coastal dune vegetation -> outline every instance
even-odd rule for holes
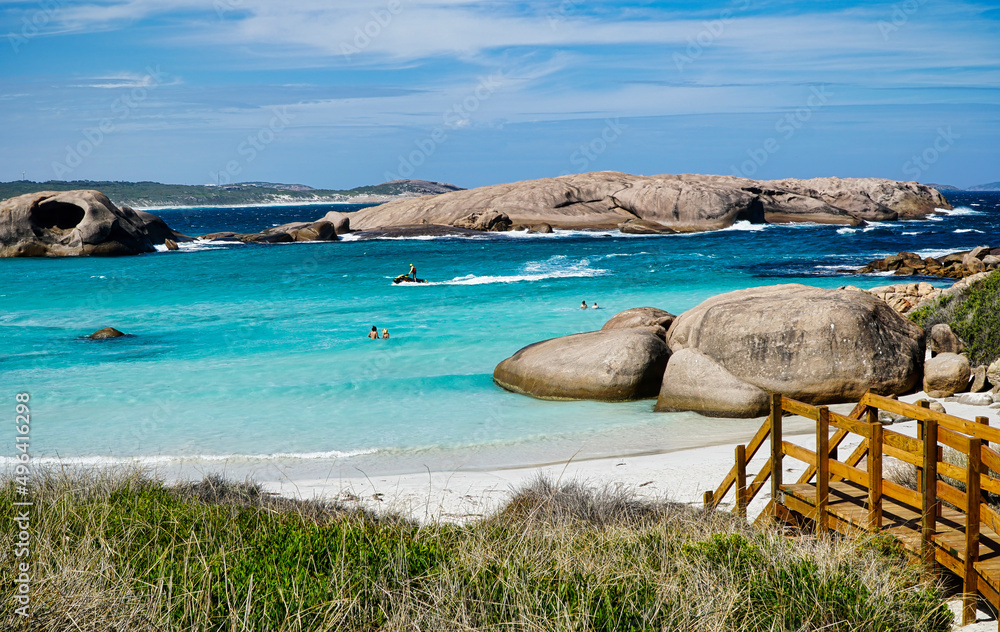
[[[937,583],[925,582],[891,538],[873,536],[852,541],[835,538],[794,537],[771,526],[754,527],[727,514],[666,502],[637,501],[625,487],[591,488],[580,483],[539,479],[513,493],[497,513],[469,524],[415,523],[388,513],[376,515],[325,501],[300,501],[268,494],[257,484],[210,477],[196,483],[167,484],[136,471],[37,472],[33,484],[31,618],[23,619],[5,602],[0,628],[30,630],[452,630],[769,631],[773,630],[910,631],[948,630],[952,619]],[[4,521],[10,522],[17,489],[9,478],[0,485]],[[15,580],[6,563],[0,576],[0,591],[12,595]],[[2,549],[11,554],[14,535],[4,531]]]

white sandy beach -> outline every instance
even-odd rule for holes
[[[379,511],[394,511],[423,522],[432,521],[464,522],[482,517],[502,506],[516,488],[540,476],[546,476],[554,480],[579,480],[596,486],[621,485],[633,490],[637,498],[667,500],[701,506],[704,491],[716,489],[734,464],[736,443],[696,448],[661,454],[577,461],[533,467],[499,468],[488,471],[429,471],[390,476],[369,477],[361,474],[333,479],[296,480],[259,474],[259,479],[268,490],[299,498],[329,498]],[[964,405],[956,402],[943,402],[948,414],[971,420],[978,416],[988,416],[992,425],[1000,425],[1000,410],[988,407]],[[997,622],[981,610],[977,622],[961,628],[969,632],[995,630]],[[751,519],[761,512],[770,498],[770,488],[766,485],[748,507]],[[806,465],[787,456],[785,462],[786,480],[795,480],[804,470]],[[811,449],[816,445],[813,434],[785,434],[786,438]],[[767,458],[766,444],[748,467],[748,472],[757,473]],[[917,424],[911,421],[892,424],[893,430],[916,436]],[[858,438],[852,436],[843,444],[846,453],[858,444]],[[960,621],[960,602],[955,598],[949,604]],[[927,397],[919,393],[900,398],[911,403]],[[733,495],[731,491],[723,501],[723,509],[732,509]],[[830,408],[845,415],[853,406],[839,405]],[[892,459],[886,459],[885,467],[892,467]]]
[[[562,463],[526,467],[498,468],[482,471],[473,470],[427,471],[394,475],[369,476],[359,471],[357,475],[315,479],[288,477],[279,462],[253,474],[270,491],[299,498],[329,498],[379,511],[394,511],[421,521],[441,521],[460,522],[481,517],[497,509],[510,497],[512,490],[542,475],[555,480],[579,480],[596,486],[621,485],[633,489],[637,497],[701,505],[704,491],[716,489],[734,464],[736,442],[649,455],[566,461]],[[993,425],[1000,425],[1000,410],[943,401],[948,414],[968,419],[986,415]],[[749,506],[749,517],[757,516],[769,500],[769,488],[764,488]],[[786,456],[786,481],[795,478],[806,468],[804,464]],[[797,443],[810,448],[816,443],[813,434],[785,434]],[[916,421],[892,424],[894,430],[916,436]],[[757,472],[767,458],[763,447],[748,467],[749,472]],[[908,403],[927,398],[922,392],[900,398]],[[847,414],[853,405],[846,404],[830,407],[835,411]],[[732,507],[733,496],[731,492],[724,501],[724,507]],[[854,446],[849,438],[844,445],[846,450]],[[749,441],[753,431],[742,442]]]

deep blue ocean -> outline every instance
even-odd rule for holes
[[[495,365],[525,345],[546,338],[597,329],[620,309],[648,305],[679,313],[716,294],[745,287],[797,282],[824,287],[882,285],[914,278],[845,275],[836,271],[905,249],[926,256],[985,245],[1000,246],[1000,193],[949,193],[956,210],[927,220],[873,224],[865,227],[740,225],[726,231],[674,236],[628,236],[613,232],[558,232],[552,235],[492,234],[474,238],[395,239],[267,245],[195,244],[178,251],[119,258],[0,259],[0,395],[13,411],[15,392],[31,393],[32,451],[36,459],[62,458],[77,463],[141,460],[149,463],[298,460],[399,471],[441,467],[487,467],[669,450],[716,442],[757,427],[758,421],[711,420],[690,414],[654,414],[652,400],[621,404],[540,401],[502,391],[490,379]],[[163,209],[155,211],[177,230],[193,235],[225,230],[249,232],[294,220],[314,220],[332,209],[351,212],[360,206]],[[407,271],[412,262],[429,284],[393,286],[390,278]],[[109,325],[128,333],[128,338],[94,342],[81,337]],[[14,429],[0,443],[5,462],[14,454]],[[389,340],[368,340],[372,325],[390,330]],[[579,309],[582,300],[602,309]]]

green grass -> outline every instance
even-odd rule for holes
[[[965,344],[968,357],[973,365],[988,365],[1000,357],[1000,275],[1000,271],[996,271],[956,296],[942,296],[936,303],[919,309],[910,314],[910,319],[926,330],[939,323],[947,323]]]
[[[42,474],[34,491],[32,617],[29,624],[13,613],[10,602],[0,614],[0,629],[62,630],[405,630],[770,631],[774,630],[929,631],[950,629],[951,616],[936,585],[925,583],[885,537],[853,542],[833,539],[787,539],[777,530],[752,528],[720,513],[637,501],[622,489],[592,490],[578,484],[556,485],[542,480],[522,490],[497,514],[469,525],[420,524],[317,502],[301,502],[269,496],[252,483],[235,484],[215,478],[176,488],[132,473]],[[4,524],[10,524],[16,492],[10,480],[0,485]],[[6,563],[0,573],[0,593],[12,595],[14,579]],[[3,532],[0,546],[9,556],[15,535]]]

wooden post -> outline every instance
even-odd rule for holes
[[[869,483],[869,494],[868,498],[869,510],[869,531],[875,533],[881,530],[882,522],[882,494],[883,472],[883,427],[881,423],[875,423],[870,426],[870,437],[867,464]]]
[[[937,440],[937,423],[933,418],[921,421],[923,445],[922,507],[921,552],[925,568],[925,573],[929,576],[933,574],[935,561],[934,545],[933,541],[936,531],[936,523],[938,512],[938,504],[936,489],[938,449]]]
[[[704,492],[703,497],[704,509],[710,509],[714,507],[714,492],[711,490]]]
[[[825,536],[829,529],[829,516],[827,511],[829,492],[829,410],[826,406],[818,408],[819,418],[817,424],[816,447],[816,496],[815,501],[816,515],[815,519],[818,534]]]
[[[737,445],[735,449],[736,473],[736,510],[738,515],[745,521],[747,518],[747,501],[746,458],[746,445]]]
[[[979,424],[989,427],[989,418],[985,416],[976,416],[975,421]],[[983,447],[989,447],[989,442],[983,439],[982,444]]]
[[[878,409],[872,406],[868,406],[865,410],[865,419],[868,424],[874,424],[879,422],[879,413]]]
[[[776,393],[771,396],[771,411],[770,415],[771,429],[770,434],[771,446],[771,491],[772,501],[777,505],[783,502],[781,489],[782,481],[782,468],[783,464],[782,453],[782,394]]]
[[[973,437],[970,441],[970,448],[967,460],[967,488],[966,492],[967,504],[966,508],[965,559],[963,583],[963,625],[968,625],[976,620],[976,616],[978,597],[978,575],[974,566],[978,560],[980,528],[981,480],[981,439]]]

